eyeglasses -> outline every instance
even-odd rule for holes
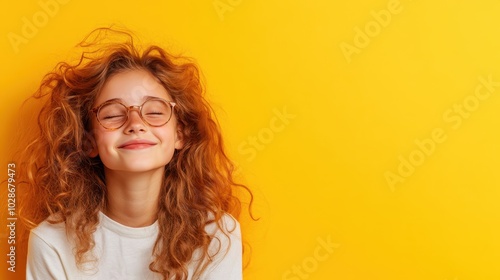
[[[159,127],[165,125],[171,118],[173,112],[173,108],[177,104],[160,98],[153,98],[146,100],[141,106],[126,106],[121,101],[113,99],[109,100],[94,108],[92,110],[101,126],[109,130],[115,130],[120,128],[128,121],[130,110],[137,110],[142,120],[149,125],[155,127]]]

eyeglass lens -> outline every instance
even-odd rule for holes
[[[159,126],[163,125],[169,121],[171,114],[171,106],[166,102],[159,100],[148,100],[143,105],[140,113],[144,121],[153,126]],[[97,116],[100,122],[104,127],[112,129],[121,127],[128,119],[128,113],[129,109],[123,104],[116,102],[112,102],[101,107]]]

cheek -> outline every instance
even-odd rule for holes
[[[175,122],[169,121],[166,125],[162,127],[158,127],[152,130],[153,134],[163,142],[172,144],[175,142],[176,134],[176,129]]]
[[[94,136],[95,141],[97,148],[99,152],[100,153],[104,152],[112,148],[113,138],[114,140],[113,134],[108,132],[104,132],[96,130]]]
[[[173,148],[175,141],[175,134],[172,132],[164,132],[158,135],[158,136],[161,140],[162,144],[170,149],[171,148]]]
[[[156,137],[160,140],[162,147],[163,152],[170,157],[171,156],[172,156],[175,150],[175,145],[176,137],[175,130],[169,128],[168,130],[158,131],[156,135]]]

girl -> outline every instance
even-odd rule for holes
[[[29,195],[24,212],[33,228],[30,232],[26,279],[242,279],[242,249],[239,223],[234,217],[239,217],[240,201],[234,194],[234,187],[248,188],[233,181],[233,165],[225,154],[220,130],[210,107],[204,98],[198,70],[195,64],[184,58],[174,57],[157,46],[141,48],[135,45],[129,33],[106,29],[97,29],[79,45],[86,48],[77,64],[60,63],[51,73],[46,75],[35,97],[47,99],[39,115],[40,135],[27,148],[28,161],[26,166]],[[119,43],[102,43],[104,38],[113,34],[126,35],[127,41]]]

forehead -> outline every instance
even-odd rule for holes
[[[130,70],[128,71],[122,72],[112,75],[105,83],[95,102],[97,105],[111,99],[122,99],[125,104],[136,105],[143,102],[148,97],[159,97],[170,101],[172,100],[165,88],[148,72],[141,70]]]

